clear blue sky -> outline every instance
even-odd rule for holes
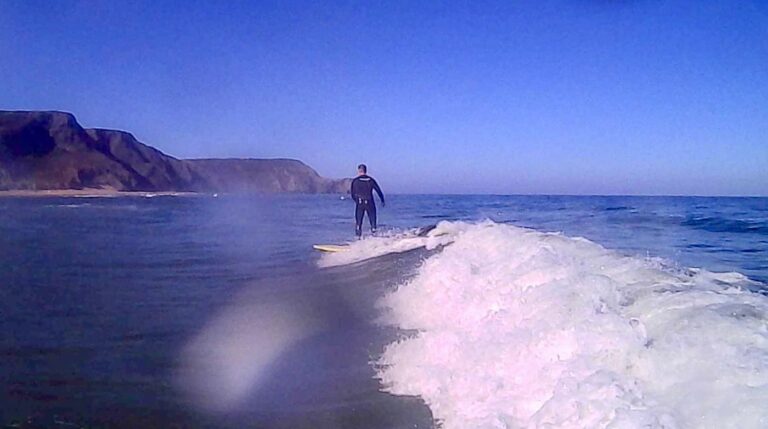
[[[72,1],[0,0],[0,109],[53,109],[73,112],[84,126],[125,129],[146,143],[177,157],[290,157],[302,159],[325,176],[352,176],[355,165],[364,160],[387,192],[768,195],[768,1],[600,1],[332,2]]]

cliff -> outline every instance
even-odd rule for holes
[[[168,191],[268,193],[285,192],[308,193],[343,193],[349,190],[349,179],[334,180],[321,177],[317,172],[300,161],[288,159],[209,159],[179,160],[140,142],[128,132],[100,129],[83,129],[72,114],[60,112],[32,112],[0,111],[0,190],[54,190],[96,188],[123,191]]]

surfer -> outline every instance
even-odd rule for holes
[[[377,223],[377,219],[376,208],[373,196],[374,189],[381,200],[382,206],[386,206],[383,194],[375,179],[367,175],[367,166],[361,163],[358,167],[358,176],[352,181],[351,188],[351,196],[356,204],[355,216],[356,222],[356,235],[361,238],[362,232],[362,224],[364,215],[367,213],[371,228],[372,233],[376,233]]]

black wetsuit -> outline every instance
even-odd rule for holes
[[[351,195],[356,204],[355,218],[356,220],[356,232],[357,236],[362,236],[362,224],[365,213],[367,213],[372,232],[376,232],[377,223],[376,208],[373,196],[374,189],[384,205],[385,203],[383,194],[375,179],[367,175],[360,175],[353,180],[351,186]]]

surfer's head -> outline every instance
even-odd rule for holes
[[[358,174],[361,175],[367,174],[367,166],[364,164],[359,164],[357,168],[358,170]]]

